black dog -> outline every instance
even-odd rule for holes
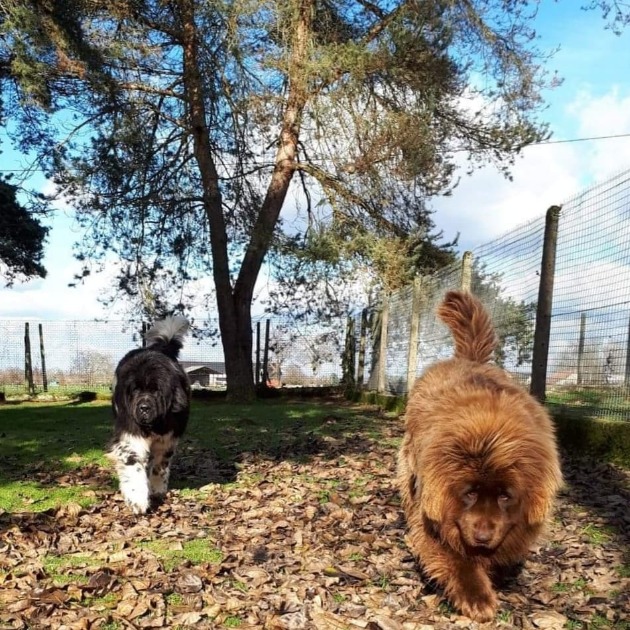
[[[147,347],[132,350],[122,358],[115,371],[112,402],[115,419],[114,435],[108,454],[115,461],[122,496],[135,514],[146,513],[152,499],[157,500],[163,499],[168,489],[169,465],[179,439],[184,432],[188,421],[191,391],[187,376],[177,359],[189,326],[185,318],[177,316],[167,318],[156,323],[146,334]]]

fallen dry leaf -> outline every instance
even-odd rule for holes
[[[378,421],[378,435],[331,415],[326,425],[335,435],[322,437],[300,432],[298,419],[293,434],[281,436],[274,453],[241,453],[235,466],[224,469],[189,437],[182,441],[181,457],[175,460],[173,477],[188,490],[170,490],[165,503],[143,517],[130,514],[117,492],[91,489],[111,477],[111,471],[92,466],[54,476],[42,466],[32,472],[38,482],[85,486],[86,492],[96,492],[100,502],[86,509],[71,505],[46,513],[0,514],[0,629],[50,627],[77,630],[189,627],[201,630],[225,627],[226,621],[243,629],[358,630],[450,630],[470,624],[444,603],[441,593],[424,582],[404,542],[405,526],[394,481],[396,448],[402,434],[402,423],[372,410]],[[630,582],[627,573],[630,538],[630,474],[620,468],[598,462],[565,458],[564,471],[567,483],[545,537],[536,545],[521,572],[500,589],[501,628],[556,629],[570,624],[587,628],[605,618],[612,628],[630,622]]]

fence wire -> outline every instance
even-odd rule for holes
[[[0,391],[7,397],[46,393],[52,395],[83,390],[110,390],[115,366],[125,353],[142,345],[142,326],[124,321],[35,321],[0,320]],[[300,323],[280,318],[266,318],[253,321],[252,340],[252,369],[256,382],[276,387],[337,385],[340,380],[339,358],[342,354],[338,323]],[[224,356],[218,333],[218,322],[211,320],[193,328],[180,354],[180,359],[194,389],[226,389],[226,380]]]
[[[563,204],[559,222],[547,370],[547,402],[573,405],[625,419],[630,418],[630,171],[625,171],[580,193]],[[542,211],[539,217],[473,250],[469,289],[486,305],[492,316],[500,341],[496,361],[527,388],[532,378],[532,357],[546,218]],[[370,321],[375,322],[365,339],[356,341],[368,347],[370,375],[366,380],[367,388],[393,394],[406,393],[413,381],[429,364],[452,355],[452,345],[449,335],[435,315],[435,310],[447,289],[462,287],[462,267],[459,263],[431,277],[419,278],[419,306],[414,307],[414,289],[408,287],[384,299],[389,310],[385,365],[384,369],[377,354],[380,347],[379,323],[383,309],[368,314]],[[414,350],[413,318],[419,319]],[[385,374],[380,380],[373,375],[380,369]]]
[[[434,313],[446,290],[466,286],[483,301],[492,315],[501,342],[496,361],[527,387],[532,378],[532,357],[546,218],[541,208],[541,216],[473,250],[470,267],[458,262],[433,275],[418,277],[412,285],[390,295],[381,296],[381,305],[353,314],[345,324],[340,320],[295,322],[275,317],[254,322],[252,368],[257,381],[283,387],[345,384],[392,394],[405,394],[417,376],[431,363],[452,355],[452,340]],[[559,221],[546,378],[547,402],[573,405],[630,419],[630,171],[625,171],[576,195],[562,205]],[[31,368],[35,391],[46,387],[109,387],[114,366],[124,353],[141,344],[140,330],[126,322],[30,322]],[[185,345],[181,358],[195,387],[225,388],[224,360],[216,321],[207,321]],[[6,393],[25,390],[25,321],[0,321],[0,388]]]

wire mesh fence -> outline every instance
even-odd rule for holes
[[[366,362],[356,362],[357,380],[369,389],[391,394],[406,393],[417,376],[434,361],[451,356],[452,348],[448,332],[435,316],[436,307],[447,289],[465,287],[480,298],[492,315],[500,341],[496,361],[527,388],[542,369],[544,394],[549,403],[573,405],[625,419],[630,418],[630,170],[584,191],[560,206],[556,240],[546,230],[549,212],[470,252],[470,258],[429,277],[418,278],[413,286],[384,298],[378,311],[364,315],[372,324],[365,337],[356,339],[354,347],[366,346]],[[542,336],[539,345],[544,346],[543,365],[535,364],[534,357],[537,321],[541,328],[547,316],[550,336]],[[549,269],[543,268],[543,248],[553,246],[555,262]],[[540,296],[553,308],[545,315],[541,308]]]
[[[116,320],[104,321],[34,321],[0,320],[0,391],[6,397],[39,394],[59,395],[84,390],[109,392],[115,367],[125,353],[142,345],[142,324]],[[340,379],[339,358],[342,354],[337,326],[319,324],[302,326],[280,318],[266,318],[254,321],[253,332],[252,369],[256,382],[278,387],[337,385]],[[194,327],[180,354],[180,360],[189,377],[193,389],[226,389],[226,380],[224,356],[218,333],[218,322],[211,320]]]
[[[630,171],[625,171],[580,193],[562,205],[557,217],[557,239],[549,236],[549,212],[475,249],[459,261],[435,274],[417,277],[414,282],[396,293],[382,296],[379,305],[354,314],[344,323],[339,320],[298,322],[274,317],[254,321],[252,367],[256,380],[274,387],[345,385],[392,394],[406,394],[416,377],[432,362],[452,355],[451,337],[435,316],[436,306],[448,289],[466,287],[479,297],[491,312],[501,343],[495,360],[527,388],[543,377],[542,389],[549,403],[565,403],[630,419]],[[141,343],[140,327],[126,322],[32,322],[0,320],[0,391],[29,393],[58,388],[109,388],[114,367],[123,354]],[[181,358],[193,387],[222,389],[227,384],[217,321],[206,321],[185,344]],[[553,245],[555,265],[543,265],[543,251]]]

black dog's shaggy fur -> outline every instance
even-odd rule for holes
[[[170,470],[170,461],[174,453],[178,440],[184,432],[188,421],[191,392],[187,376],[177,360],[189,325],[184,317],[170,317],[156,323],[146,334],[147,347],[133,350],[122,358],[116,369],[112,401],[115,419],[114,436],[108,453],[116,465],[121,492],[126,502],[135,513],[145,513],[149,507],[152,499],[161,500],[166,495]]]

